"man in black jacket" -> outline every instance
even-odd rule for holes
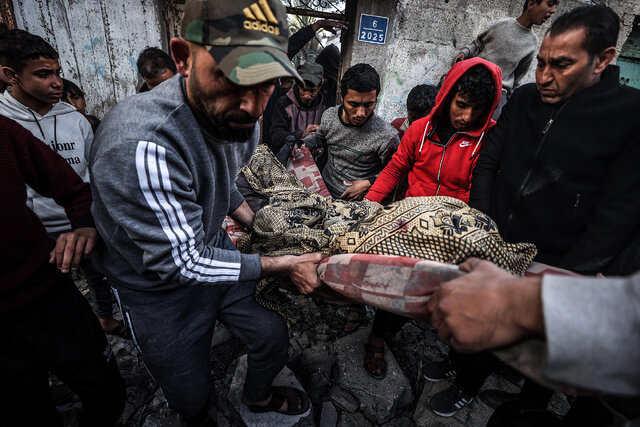
[[[630,242],[640,223],[640,175],[637,170],[640,159],[640,122],[636,119],[640,106],[640,91],[619,84],[619,67],[609,64],[614,57],[620,19],[606,6],[589,6],[575,9],[557,19],[544,39],[539,52],[535,84],[526,85],[514,93],[514,98],[482,148],[472,183],[470,205],[487,213],[495,220],[504,239],[513,242],[533,242],[538,248],[538,261],[585,274],[609,273],[608,267]]]
[[[640,122],[636,119],[640,106],[640,91],[619,84],[619,68],[609,64],[615,58],[619,17],[607,6],[585,6],[567,12],[555,21],[543,41],[537,58],[536,83],[525,85],[515,91],[482,148],[474,171],[469,204],[492,216],[506,242],[533,242],[538,248],[537,261],[585,274],[611,273],[624,249],[634,245],[633,238],[640,229],[640,175],[637,171],[640,160]],[[434,410],[441,415],[450,415],[469,402],[482,386],[492,361],[486,354],[466,355],[452,351],[451,356],[458,368],[454,386],[433,396],[429,401]],[[455,374],[455,369],[445,361],[425,365],[425,376],[434,381]],[[522,392],[536,406],[545,407],[551,394],[528,384]]]

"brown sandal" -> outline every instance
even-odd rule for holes
[[[376,379],[380,379],[384,378],[386,374],[387,366],[384,356],[384,341],[382,341],[382,345],[377,345],[373,344],[371,339],[372,335],[370,335],[368,341],[365,345],[364,367],[366,372],[372,377]]]
[[[343,331],[345,334],[349,334],[357,330],[362,325],[366,318],[366,312],[364,308],[359,306],[351,306],[345,320],[345,323],[343,327]]]
[[[243,397],[244,402],[248,407],[250,411],[255,413],[276,412],[288,415],[297,415],[304,414],[309,409],[310,403],[309,399],[304,391],[292,387],[272,386],[272,396],[269,402],[265,405],[248,404]],[[287,410],[281,411],[280,409],[286,400],[287,404]]]

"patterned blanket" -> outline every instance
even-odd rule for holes
[[[320,252],[330,255],[344,253],[391,255],[457,264],[472,256],[491,261],[516,275],[523,275],[537,252],[534,245],[526,243],[509,244],[502,240],[492,218],[456,199],[447,197],[431,197],[409,198],[394,203],[386,207],[372,201],[349,202],[323,197],[307,189],[295,176],[291,175],[266,147],[259,146],[250,161],[242,170],[252,190],[269,199],[269,204],[256,213],[253,232],[243,236],[236,242],[241,251],[271,256]],[[267,307],[282,312],[265,300],[267,294],[278,287],[278,280],[264,280],[258,287],[256,298]]]
[[[253,232],[242,237],[238,244],[243,251],[268,255],[300,254],[320,251],[327,254],[350,253],[393,255],[457,264],[472,256],[489,260],[506,270],[518,275],[523,275],[536,253],[535,245],[524,243],[507,243],[502,240],[495,224],[490,217],[454,198],[438,197],[407,198],[385,207],[371,201],[349,202],[322,197],[305,188],[299,180],[287,172],[266,147],[260,146],[248,164],[243,168],[243,172],[253,190],[269,198],[269,204],[256,213]]]

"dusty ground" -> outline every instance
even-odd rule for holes
[[[299,379],[312,400],[313,408],[310,415],[299,422],[300,426],[370,426],[375,425],[398,426],[430,425],[453,426],[484,426],[493,411],[477,399],[451,418],[438,417],[428,408],[427,400],[430,395],[447,387],[450,382],[429,383],[421,375],[422,366],[430,361],[444,358],[449,350],[448,346],[439,340],[433,329],[427,324],[412,321],[404,326],[399,335],[409,359],[400,367],[388,352],[388,379],[374,380],[367,376],[360,362],[362,348],[361,344],[366,338],[374,310],[368,310],[368,318],[356,333],[345,336],[343,326],[347,308],[300,296],[285,293],[294,314],[294,323],[290,329],[289,367]],[[127,386],[127,402],[120,421],[120,426],[153,427],[180,425],[176,414],[167,408],[161,391],[147,372],[137,350],[131,341],[109,336],[109,341],[117,358],[121,372]],[[245,346],[222,328],[218,328],[212,342],[211,361],[211,372],[217,395],[216,406],[219,426],[245,426],[240,415],[227,399],[238,358],[245,353]],[[520,375],[505,366],[490,377],[484,385],[517,392],[522,380]],[[68,426],[76,425],[81,405],[75,396],[58,406]],[[551,404],[552,409],[561,414],[569,407],[564,398],[556,394]],[[82,280],[77,280],[78,286],[91,302],[91,296]]]

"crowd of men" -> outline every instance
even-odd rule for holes
[[[386,204],[405,197],[450,196],[492,216],[505,241],[535,243],[538,261],[585,275],[629,276],[640,269],[640,176],[634,168],[640,163],[639,91],[619,84],[619,68],[613,65],[620,19],[608,6],[581,6],[556,18],[539,46],[531,26],[544,24],[556,11],[558,0],[526,0],[521,17],[497,21],[457,55],[440,86],[418,85],[409,93],[406,116],[388,124],[375,111],[381,88],[378,72],[369,64],[353,64],[338,81],[338,50],[333,44],[296,70],[290,60],[321,28],[347,29],[344,23],[319,21],[288,37],[286,10],[278,0],[260,1],[279,31],[265,31],[251,25],[250,2],[187,1],[180,36],[170,41],[171,56],[157,48],[146,48],[136,63],[144,82],[139,94],[119,102],[102,121],[87,113],[83,90],[60,76],[59,54],[42,38],[22,30],[0,28],[0,84],[11,89],[0,95],[0,229],[3,237],[0,249],[0,402],[7,425],[59,425],[48,387],[48,373],[53,373],[78,394],[83,404],[83,425],[114,425],[122,410],[126,391],[104,333],[133,339],[149,372],[186,425],[215,425],[215,407],[209,377],[210,343],[217,320],[247,344],[248,366],[242,399],[251,411],[302,414],[309,410],[309,397],[300,389],[271,385],[287,361],[289,332],[280,316],[255,302],[256,281],[267,276],[286,276],[306,296],[322,285],[316,271],[323,254],[270,257],[239,252],[221,226],[227,215],[251,231],[255,213],[236,184],[237,175],[260,142],[285,161],[295,149],[304,145],[314,153],[331,197],[352,201],[365,200]],[[423,375],[432,382],[455,376],[452,386],[430,397],[429,406],[440,416],[451,416],[474,399],[497,361],[488,350],[537,334],[546,340],[547,358],[543,374],[550,380],[611,395],[640,396],[640,276],[613,279],[568,277],[516,278],[486,261],[469,259],[459,267],[468,274],[444,285],[429,302],[429,312],[440,337],[453,345],[448,360],[427,362]],[[527,380],[519,395],[486,390],[480,398],[496,409],[489,425],[601,425],[614,415],[595,397],[578,397],[564,419],[545,411],[552,391]],[[400,352],[397,334],[407,319],[378,309],[367,342],[363,367],[374,379],[386,376],[385,341],[394,353]],[[81,269],[98,301],[95,315],[70,278],[69,271]],[[536,62],[536,83],[520,85],[532,62]],[[113,319],[112,289],[126,323]],[[615,410],[637,417],[637,404]]]

